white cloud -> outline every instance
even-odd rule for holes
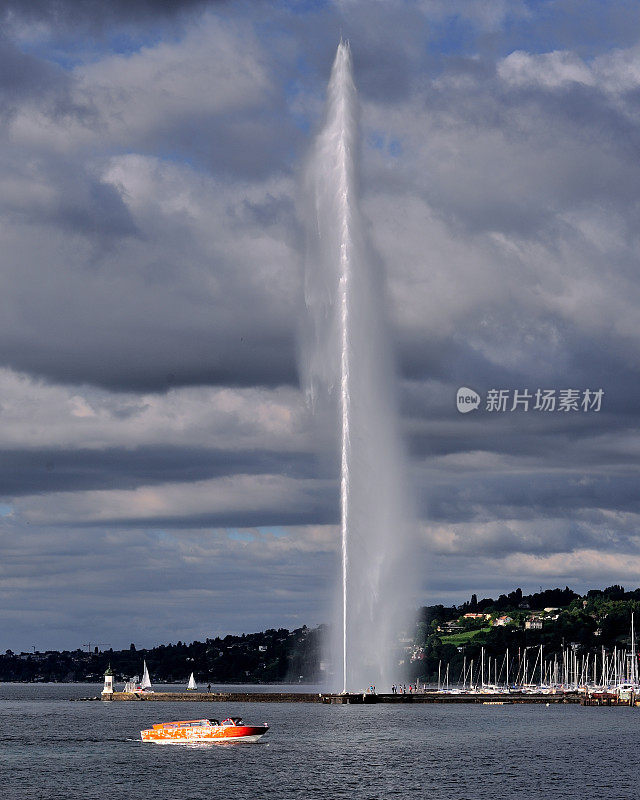
[[[298,392],[292,389],[242,389],[205,387],[174,389],[162,394],[115,393],[88,387],[79,394],[77,386],[67,387],[48,384],[7,369],[0,369],[0,448],[83,448],[102,449],[110,447],[133,448],[154,445],[213,448],[235,450],[267,449],[283,452],[308,447],[308,430],[307,411]]]
[[[520,51],[514,51],[497,65],[498,74],[502,80],[512,85],[524,86],[531,85],[540,85],[546,88],[555,88],[572,83],[577,83],[592,87],[597,83],[590,67],[574,53],[565,51],[557,51],[536,55]]]
[[[624,49],[615,49],[609,53],[597,56],[593,61],[593,68],[599,79],[610,92],[623,92],[635,89],[640,85],[640,50],[638,46]]]
[[[215,115],[232,115],[245,109],[264,107],[274,100],[271,94],[273,86],[259,40],[253,34],[250,27],[240,23],[224,22],[212,15],[204,15],[177,41],[160,41],[131,54],[108,55],[76,66],[72,71],[73,85],[72,103],[82,114],[53,115],[47,106],[26,104],[17,113],[11,123],[11,134],[15,141],[68,153],[99,144],[100,150],[110,143],[118,148],[144,146],[144,140],[181,127],[189,137],[189,126],[199,127]]]
[[[291,510],[310,510],[319,485],[317,481],[291,478],[281,475],[242,475],[188,483],[142,486],[132,490],[110,490],[65,492],[25,496],[14,501],[14,509],[28,524],[55,525],[107,522],[115,524],[125,521],[146,521],[151,525],[157,520],[170,521],[209,515],[220,518],[231,517],[241,509],[243,514],[249,515],[260,511],[266,518],[281,513],[284,519]]]
[[[594,549],[585,549],[572,552],[552,554],[543,556],[528,554],[515,554],[507,557],[504,563],[507,574],[514,575],[524,574],[540,577],[550,581],[557,579],[578,580],[601,584],[608,581],[616,582],[630,581],[637,586],[640,570],[640,555],[633,553],[609,553]]]
[[[509,85],[519,87],[536,86],[550,90],[569,87],[573,84],[577,84],[614,95],[632,90],[640,86],[640,50],[637,45],[630,48],[613,49],[609,52],[597,55],[586,61],[570,50],[539,53],[529,53],[519,50],[513,52],[499,62],[497,68],[498,76]]]

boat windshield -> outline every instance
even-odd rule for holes
[[[209,720],[190,720],[188,721],[183,721],[168,723],[164,723],[161,727],[170,728],[181,728],[196,727],[205,725],[209,724]]]

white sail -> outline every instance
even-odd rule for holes
[[[192,672],[189,679],[187,687],[188,690],[196,690],[197,688],[196,681],[195,683],[194,673]]]
[[[144,668],[142,680],[140,685],[143,690],[151,688],[151,682],[148,669],[146,663],[146,659],[143,663]]]

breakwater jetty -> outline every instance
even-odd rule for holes
[[[306,703],[313,702],[321,702],[317,693],[278,692],[190,692],[115,692],[96,698],[108,702],[242,702],[271,703],[294,702]]]
[[[578,693],[538,694],[524,693],[498,694],[480,693],[465,693],[455,694],[443,692],[408,693],[402,694],[338,693],[265,692],[114,692],[109,694],[87,700],[100,699],[106,702],[214,702],[237,703],[243,702],[258,703],[312,703],[348,705],[395,704],[420,703],[459,704],[463,703],[480,704],[576,704],[580,702]]]

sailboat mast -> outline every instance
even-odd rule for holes
[[[544,645],[540,644],[540,685],[544,684],[543,677],[543,646]]]
[[[631,657],[632,661],[631,674],[631,681],[635,686],[637,682],[637,663],[635,642],[634,619],[634,613],[632,610],[631,617]]]

